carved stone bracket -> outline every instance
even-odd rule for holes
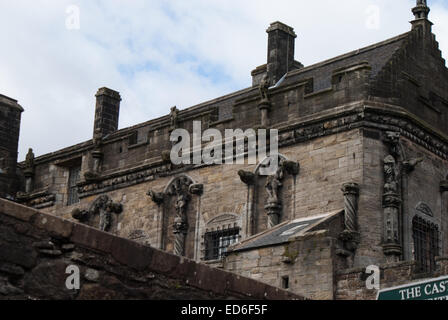
[[[254,173],[242,170],[240,170],[239,169],[238,174],[240,177],[241,181],[247,185],[254,185],[255,181],[255,175]]]
[[[191,184],[189,187],[189,192],[192,194],[200,196],[203,194],[204,188],[203,184]]]
[[[300,164],[297,162],[293,161],[289,161],[285,160],[283,163],[283,166],[286,172],[291,175],[293,176],[297,176],[299,174],[300,170]]]
[[[162,193],[155,192],[151,190],[150,189],[147,193],[148,197],[149,196],[153,202],[160,206],[164,201],[164,194]]]
[[[114,202],[106,195],[104,195],[97,198],[92,204],[88,210],[73,209],[72,213],[72,217],[77,220],[83,223],[87,223],[94,215],[99,214],[100,217],[99,226],[98,226],[101,231],[108,231],[112,224],[112,213],[119,214],[123,211],[122,204]]]

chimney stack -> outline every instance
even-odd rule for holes
[[[15,100],[0,94],[0,198],[13,199],[18,191],[18,178],[16,174],[18,151],[18,147],[21,119],[21,115],[24,110]]]
[[[295,41],[296,35],[293,28],[277,21],[271,24],[267,30],[268,36],[268,46],[267,69],[268,78],[270,81],[270,85],[275,85],[286,73],[294,68],[294,63]]]
[[[98,130],[103,137],[114,132],[118,130],[119,113],[120,107],[121,98],[119,92],[104,87],[99,89],[96,95],[96,104],[94,126],[94,134]]]

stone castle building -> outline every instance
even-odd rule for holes
[[[53,215],[93,226],[103,231],[283,288],[308,298],[326,299],[375,298],[375,293],[365,288],[366,267],[373,264],[381,267],[382,287],[437,275],[447,271],[448,240],[448,71],[433,32],[426,1],[417,0],[410,32],[308,67],[295,60],[295,35],[294,29],[280,22],[272,23],[267,30],[268,38],[267,62],[252,71],[253,86],[183,110],[172,107],[169,115],[119,130],[120,93],[107,88],[100,88],[96,95],[95,116],[92,140],[38,157],[30,150],[24,162],[17,164],[17,149],[22,108],[15,100],[0,95],[0,196]],[[255,164],[173,164],[169,157],[174,143],[169,137],[175,129],[184,129],[192,134],[194,121],[200,122],[203,132],[210,128],[218,129],[224,137],[225,129],[278,129],[279,168],[267,176],[259,174],[277,155],[271,155]],[[236,140],[245,144],[243,152],[247,153],[250,137],[236,136]],[[276,137],[272,134],[266,138],[270,143]]]

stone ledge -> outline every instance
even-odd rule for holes
[[[218,296],[228,296],[235,295],[252,299],[263,300],[267,299],[276,300],[303,300],[304,298],[278,288],[272,287],[260,282],[218,269],[212,268],[204,264],[199,264],[191,260],[152,248],[127,239],[120,238],[111,234],[83,225],[46,214],[38,211],[0,198],[0,215],[5,215],[30,224],[35,227],[71,241],[72,244],[111,256],[116,261],[122,265],[138,271],[152,272],[183,281],[186,285],[214,293]]]

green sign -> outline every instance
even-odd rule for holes
[[[411,284],[386,289],[378,291],[377,300],[448,300],[448,275],[440,278],[428,280]]]

